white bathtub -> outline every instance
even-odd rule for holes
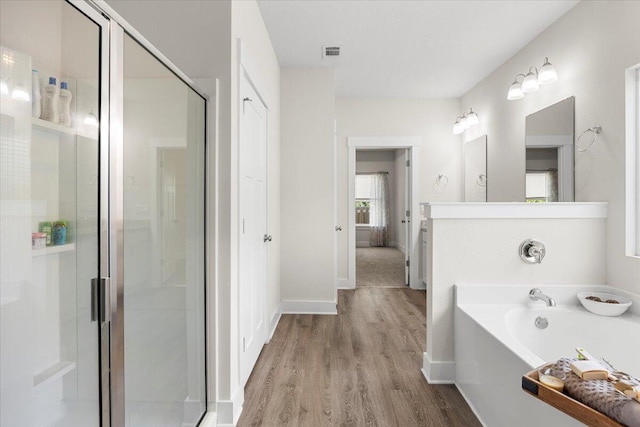
[[[483,424],[490,427],[507,426],[527,427],[532,426],[582,426],[582,424],[521,391],[521,378],[524,373],[546,362],[576,355],[575,346],[583,347],[596,357],[604,357],[617,368],[635,376],[640,375],[640,296],[605,286],[499,286],[456,285],[455,342],[456,385]],[[587,312],[579,303],[576,294],[582,291],[602,291],[626,296],[633,301],[632,307],[620,317],[604,317]],[[528,292],[532,287],[537,287],[556,300],[557,307],[546,307],[544,303],[529,301]],[[534,323],[537,316],[545,316],[550,323],[546,329],[538,329]]]

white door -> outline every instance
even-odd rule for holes
[[[240,90],[241,97],[240,116],[239,155],[239,225],[240,229],[239,244],[239,292],[241,380],[245,384],[255,364],[266,339],[265,305],[266,295],[266,267],[267,223],[266,170],[266,119],[267,109],[243,74]]]
[[[411,149],[405,149],[405,158],[404,203],[404,222],[405,244],[406,249],[405,252],[405,284],[410,285],[410,255],[412,251],[411,227],[411,217],[410,213],[411,207],[412,182],[411,165]]]

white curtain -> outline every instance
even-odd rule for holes
[[[370,216],[370,246],[375,247],[388,246],[388,232],[390,212],[390,207],[388,181],[388,175],[385,173],[371,175],[371,191],[370,195],[371,199]]]

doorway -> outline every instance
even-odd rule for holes
[[[356,149],[355,206],[350,207],[356,211],[356,287],[370,287],[403,288],[409,284],[409,268],[406,261],[409,257],[406,248],[407,228],[410,224],[406,215],[407,198],[409,194],[406,190],[407,149]]]
[[[356,218],[356,169],[357,151],[365,150],[369,151],[378,150],[386,150],[394,153],[394,172],[396,163],[403,168],[404,183],[403,190],[404,194],[403,201],[404,209],[401,209],[396,218],[396,237],[395,245],[402,241],[402,235],[404,235],[404,262],[403,271],[405,276],[403,282],[412,288],[419,289],[424,287],[419,276],[419,247],[418,243],[419,229],[418,178],[419,168],[418,162],[414,163],[412,159],[418,159],[420,137],[348,137],[349,157],[349,207],[348,270],[349,274],[348,283],[348,288],[355,288],[357,281],[356,265],[357,261],[356,250],[357,241]],[[403,154],[400,158],[399,153]]]

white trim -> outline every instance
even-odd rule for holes
[[[422,203],[426,217],[432,219],[503,219],[507,218],[520,219],[561,219],[565,218],[580,219],[589,219],[608,218],[608,202],[602,202],[539,203],[494,203],[444,202],[442,203]]]
[[[391,137],[347,137],[348,153],[348,177],[349,181],[348,206],[355,206],[355,200],[356,147],[362,149],[368,148],[379,149],[387,148],[396,149],[404,148],[410,150],[411,166],[411,213],[410,217],[412,242],[406,242],[410,252],[410,288],[415,289],[425,289],[419,274],[420,256],[420,244],[419,240],[420,230],[419,179],[420,172],[419,151],[421,143],[421,138],[416,136]],[[356,250],[355,209],[349,208],[348,213],[348,279],[355,287],[356,278],[355,263],[356,257],[355,248]]]
[[[625,254],[631,257],[640,257],[640,157],[637,152],[640,148],[640,123],[638,123],[638,112],[640,100],[638,93],[640,85],[640,77],[638,73],[640,63],[625,70],[625,104],[626,118],[625,122],[626,128],[626,186],[625,221],[626,225]]]
[[[269,323],[269,329],[267,333],[267,338],[266,343],[269,343],[271,340],[279,323],[282,314],[280,306],[278,306],[274,311],[271,316],[271,319]]]
[[[392,148],[396,149],[399,148],[416,147],[421,145],[421,138],[416,136],[393,136],[389,137],[347,137],[347,143],[348,147],[371,148]]]
[[[282,314],[309,314],[332,315],[337,315],[336,301],[302,301],[282,300],[280,306],[280,310]]]
[[[244,396],[244,387],[237,387],[230,400],[217,401],[217,426],[235,426],[243,410]]]
[[[428,353],[424,351],[423,356],[423,367],[421,371],[429,384],[455,384],[455,361],[433,361]]]
[[[351,284],[347,278],[338,278],[337,281],[337,288],[340,289],[355,289],[355,284]]]

